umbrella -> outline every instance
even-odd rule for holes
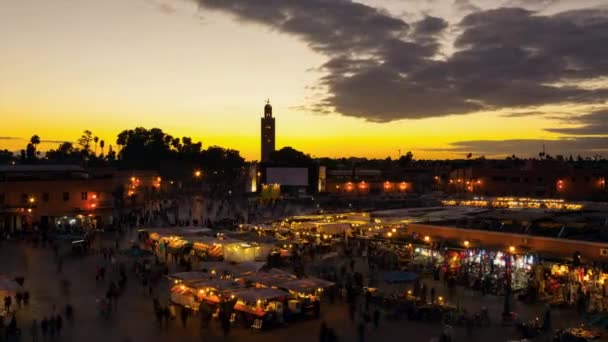
[[[385,273],[384,279],[386,283],[392,284],[403,283],[407,283],[415,281],[418,277],[418,275],[417,274],[412,272],[394,271],[395,272],[390,272],[386,274]]]

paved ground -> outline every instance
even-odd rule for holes
[[[91,255],[83,257],[64,257],[63,273],[72,281],[69,297],[62,295],[53,252],[47,248],[35,248],[18,242],[4,243],[0,247],[0,273],[11,277],[22,275],[26,277],[25,286],[31,293],[31,305],[18,311],[18,323],[25,333],[22,341],[31,341],[29,330],[33,318],[41,319],[51,313],[54,304],[59,310],[68,302],[75,307],[75,318],[73,322],[67,322],[60,341],[112,342],[167,341],[224,341],[217,323],[203,330],[196,319],[191,319],[185,329],[178,320],[171,322],[168,328],[160,329],[156,324],[152,309],[152,300],[141,285],[135,283],[135,276],[130,276],[125,295],[120,298],[117,310],[109,320],[101,319],[95,301],[104,294],[108,283],[95,283],[95,265],[102,263],[102,255]],[[262,332],[253,332],[244,328],[234,328],[226,341],[273,341],[308,342],[318,340],[319,320],[291,323],[288,327]],[[441,331],[441,325],[404,321],[382,322],[379,330],[369,329],[367,341],[428,341]],[[324,304],[322,308],[322,319],[337,332],[339,341],[357,341],[354,323],[349,320],[346,306],[341,304]],[[459,327],[455,329],[455,341],[506,341],[519,337],[513,327],[495,324],[487,328],[477,328],[472,337],[467,336],[465,330]],[[502,309],[502,299],[497,297],[466,294],[460,288],[458,293],[462,306],[473,312],[484,306],[489,308],[495,321]],[[553,313],[554,326],[558,328],[571,326],[579,320],[571,310]],[[542,314],[542,306],[525,306],[514,300],[514,310],[520,313],[522,319],[530,319]],[[438,295],[447,296],[440,283],[427,281],[438,289]],[[159,294],[166,296],[168,284],[163,284],[157,290]]]

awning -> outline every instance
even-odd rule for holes
[[[289,296],[289,293],[284,291],[270,288],[258,289],[260,288],[248,288],[250,289],[239,290],[231,292],[230,294],[236,296],[234,297],[238,299],[248,303],[257,303],[258,300],[262,301],[269,300],[277,299],[283,297]]]
[[[288,290],[297,292],[306,293],[314,292],[318,289],[325,289],[331,287],[334,283],[321,279],[317,278],[304,278],[302,279],[292,280],[279,285],[279,287]]]

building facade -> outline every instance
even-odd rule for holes
[[[119,171],[111,169],[91,171],[72,165],[13,165],[0,168],[0,231],[18,231],[36,226],[51,229],[64,219],[86,219],[99,227],[111,223],[119,204],[127,208],[136,208],[142,206],[151,194],[160,190],[162,180],[155,172],[143,171]]]
[[[272,107],[268,101],[264,108],[264,115],[261,119],[261,162],[269,162],[271,153],[275,151],[275,138],[276,134],[275,127],[275,119],[273,116]]]
[[[602,169],[579,168],[561,161],[545,160],[526,160],[517,165],[512,165],[508,167],[484,166],[477,166],[457,169],[452,171],[447,180],[437,178],[436,182],[442,182],[448,192],[455,194],[483,196],[507,196],[572,199],[577,200],[590,200],[606,195],[606,186],[605,182],[606,171]]]

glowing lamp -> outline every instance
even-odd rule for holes
[[[469,241],[464,241],[464,245],[465,247],[469,247],[469,243],[470,245]]]
[[[510,252],[513,253],[515,252],[515,247],[514,246],[510,246],[509,249]]]
[[[430,237],[429,236],[425,236],[424,239],[425,242],[429,242],[430,241]]]

